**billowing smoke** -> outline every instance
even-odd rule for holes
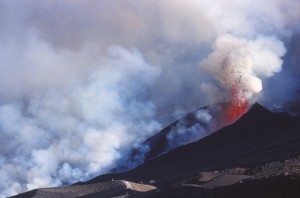
[[[126,157],[133,147],[138,148],[140,143],[183,113],[208,104],[229,102],[228,115],[234,118],[244,112],[248,108],[248,104],[258,100],[270,107],[290,107],[299,108],[299,82],[299,58],[299,32],[300,2],[292,0],[263,0],[256,2],[249,0],[214,0],[200,1],[196,0],[144,1],[126,0],[121,2],[107,0],[95,1],[48,0],[44,1],[26,0],[15,1],[3,0],[0,4],[0,133],[0,198],[39,187],[64,185],[105,173],[119,165],[120,159]],[[172,148],[207,135],[207,130],[200,125],[186,129],[179,125],[169,137]],[[133,166],[142,161],[142,157],[131,163]],[[147,146],[139,149],[147,150]]]
[[[168,149],[163,152],[167,152],[179,146],[187,144],[200,139],[208,135],[212,131],[213,127],[214,126],[210,126],[210,125],[212,118],[211,112],[207,109],[200,109],[193,112],[193,116],[196,121],[197,119],[197,123],[189,124],[190,120],[187,118],[180,119],[167,135],[168,144],[169,144],[167,148]]]
[[[213,45],[213,52],[208,57],[201,62],[202,69],[212,75],[219,83],[222,88],[225,89],[225,94],[224,98],[228,97],[229,103],[225,110],[225,115],[226,123],[230,123],[246,111],[252,99],[262,91],[262,80],[258,77],[271,77],[276,73],[281,71],[282,62],[281,58],[285,53],[284,43],[272,37],[260,37],[255,40],[248,40],[230,35],[223,35],[219,37]]]
[[[93,72],[85,82],[78,82],[66,87],[61,91],[51,90],[44,94],[32,96],[25,101],[22,100],[4,104],[0,106],[1,146],[1,188],[4,195],[14,194],[25,189],[32,189],[44,186],[58,186],[86,179],[97,174],[103,173],[114,167],[117,160],[130,151],[129,145],[142,141],[160,128],[160,124],[153,119],[155,108],[154,104],[147,100],[147,92],[159,75],[160,71],[158,67],[148,65],[137,50],[129,51],[117,46],[109,49],[108,56],[99,62],[100,68],[96,64]]]

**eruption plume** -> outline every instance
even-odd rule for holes
[[[216,41],[212,47],[213,51],[209,56],[200,63],[202,69],[212,75],[219,84],[219,88],[225,90],[228,103],[224,108],[224,124],[230,124],[246,112],[250,104],[262,90],[262,81],[259,77],[263,78],[272,76],[276,73],[281,71],[282,62],[281,58],[285,53],[285,48],[282,42],[272,37],[260,37],[254,40],[247,40],[243,38],[239,38],[232,35],[221,35]]]

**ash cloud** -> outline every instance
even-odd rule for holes
[[[130,151],[128,145],[144,140],[160,128],[160,124],[153,119],[155,108],[154,104],[147,99],[147,93],[153,82],[159,75],[160,71],[157,67],[146,64],[137,50],[132,52],[117,46],[109,48],[109,56],[104,59],[100,69],[95,69],[91,75],[84,83],[80,82],[70,85],[62,90],[51,90],[44,94],[40,94],[28,99],[26,103],[21,101],[10,103],[6,103],[0,106],[1,144],[3,148],[1,152],[1,181],[5,181],[1,185],[4,195],[14,194],[24,189],[28,190],[44,186],[57,186],[86,179],[97,174],[103,173],[114,167],[117,160]]]
[[[212,125],[211,127],[212,114],[209,109],[200,109],[193,112],[194,119],[196,120],[196,123],[190,124],[191,121],[187,119],[180,119],[178,123],[173,127],[166,137],[168,141],[168,145],[166,150],[163,152],[167,152],[179,146],[180,146],[193,142],[202,138],[208,135],[212,132],[214,127]]]
[[[260,37],[255,40],[247,40],[242,38],[238,38],[231,35],[223,35],[218,37],[213,46],[214,51],[205,59],[200,64],[202,69],[213,76],[227,92],[233,92],[236,94],[236,98],[232,98],[228,100],[234,100],[233,103],[243,102],[244,100],[249,101],[263,90],[262,81],[259,77],[270,77],[281,71],[282,62],[281,58],[286,52],[283,42],[280,41],[272,37]],[[208,94],[213,92],[209,90]]]
[[[292,107],[297,109],[299,86],[298,80],[299,60],[298,61],[300,2],[291,0],[263,0],[255,3],[249,0],[221,1],[174,0],[166,2],[156,0],[139,2],[131,0],[119,2],[106,0],[102,1],[47,1],[23,0],[17,2],[6,0],[0,2],[0,91],[0,191],[1,197],[13,195],[33,188],[62,185],[89,178],[108,171],[116,166],[120,158],[125,158],[132,148],[140,143],[174,119],[165,115],[177,115],[205,105],[226,100],[229,91],[223,82],[225,77],[214,73],[225,59],[230,62],[233,68],[240,72],[248,71],[246,76],[241,83],[245,89],[255,90],[248,96],[259,94],[252,99],[260,101],[271,107],[278,105],[283,108]],[[253,67],[239,67],[249,59]],[[172,145],[180,145],[181,137],[174,139]],[[274,91],[273,83],[284,92]],[[199,62],[205,69],[211,76],[199,68]],[[230,35],[231,42],[226,41],[226,35]],[[196,133],[192,139],[201,137]],[[286,49],[286,56],[282,58]]]

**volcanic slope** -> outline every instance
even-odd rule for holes
[[[209,112],[209,114],[212,114],[217,112],[221,107],[220,105],[213,105],[211,106],[206,106],[195,110],[191,112],[182,118],[174,122],[159,132],[149,138],[142,143],[141,142],[141,146],[147,146],[149,147],[149,151],[145,153],[141,153],[138,149],[133,150],[132,157],[130,158],[134,159],[136,156],[140,155],[144,155],[144,160],[147,161],[151,159],[155,158],[163,154],[168,152],[173,149],[170,145],[170,143],[167,136],[171,134],[173,129],[177,129],[175,127],[179,125],[187,129],[191,128],[198,124],[199,125],[205,130],[207,134],[212,131],[210,128],[209,123],[203,120],[197,118],[197,113],[204,112]],[[211,121],[211,122],[215,122],[216,119],[217,121],[217,117],[213,117]]]
[[[249,167],[268,162],[296,157],[300,155],[300,116],[294,117],[286,113],[273,113],[258,104],[254,104],[247,113],[232,125],[225,127],[210,135],[196,142],[179,147],[168,153],[145,163],[133,170],[128,172],[116,174],[110,174],[97,177],[86,183],[92,183],[106,180],[111,178],[124,179],[135,181],[140,181],[155,180],[164,183],[172,179],[172,177],[183,175],[200,171],[218,170],[226,168],[242,166]]]
[[[113,181],[108,181],[92,184],[88,184],[77,186],[72,186],[53,188],[45,188],[33,190],[13,197],[24,197],[22,198],[31,197],[49,198],[58,197],[69,198],[78,197],[82,198],[93,197],[119,197],[128,196],[131,194],[138,194],[144,192],[151,191],[157,188],[151,185],[146,185],[132,182],[121,180],[111,180]]]
[[[225,116],[224,109],[228,108],[229,103],[220,103],[211,105],[199,108],[189,113],[180,119],[172,123],[159,132],[154,135],[150,137],[140,144],[140,147],[146,147],[150,148],[145,152],[144,149],[134,149],[129,159],[133,161],[143,155],[144,162],[146,162],[170,151],[179,146],[185,145],[193,142],[207,136],[228,124],[229,123],[225,124],[223,120]],[[122,166],[118,168],[122,170]],[[238,119],[239,115],[235,117]],[[230,122],[232,122],[236,119],[234,119]],[[118,169],[115,170],[118,171]]]
[[[166,154],[151,160],[130,171],[116,174],[108,174],[97,177],[89,181],[75,184],[71,187],[78,188],[88,185],[93,185],[113,180],[123,180],[146,184],[150,184],[158,188],[151,191],[136,194],[132,193],[128,197],[254,197],[300,197],[300,158],[300,117],[294,117],[286,113],[273,113],[258,104],[254,104],[246,114],[241,117],[238,121],[231,125],[221,129],[214,133],[196,142],[179,147]],[[39,197],[26,193],[15,197]]]

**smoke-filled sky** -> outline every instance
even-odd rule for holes
[[[22,0],[18,1],[2,0],[0,4],[0,177],[0,198],[40,187],[58,186],[90,178],[98,174],[105,173],[116,166],[119,159],[127,155],[131,149],[163,127],[172,120],[195,108],[210,104],[232,100],[237,103],[247,100],[253,102],[257,101],[271,108],[300,112],[300,0],[170,0],[166,1],[154,0],[141,1],[131,0],[118,1],[104,0],[97,1],[89,0]]]

